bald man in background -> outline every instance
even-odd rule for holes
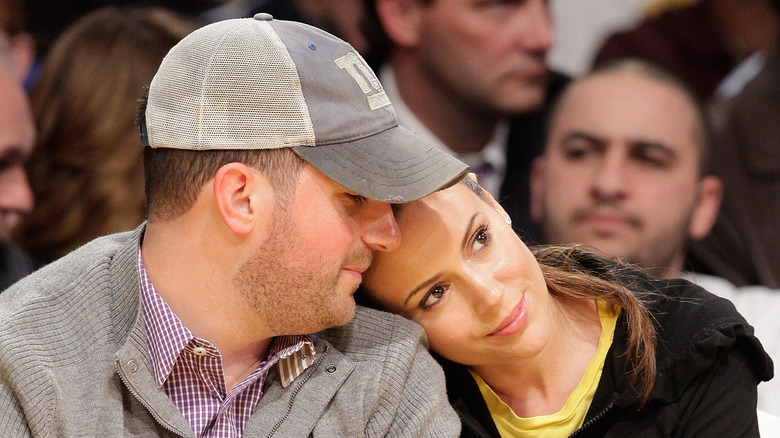
[[[722,182],[709,172],[710,127],[704,111],[688,88],[673,75],[644,61],[625,60],[605,65],[572,83],[563,93],[551,113],[545,154],[535,162],[532,178],[532,217],[542,226],[544,243],[557,244],[580,243],[639,266],[659,277],[668,278],[682,277],[693,281],[713,293],[730,300],[753,327],[757,336],[773,358],[780,357],[780,328],[772,311],[780,306],[780,293],[766,288],[738,288],[722,278],[685,272],[688,244],[705,237],[713,227],[722,198]],[[776,379],[759,386],[759,408],[780,416],[780,381]]]

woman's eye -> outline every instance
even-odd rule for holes
[[[473,249],[477,250],[481,249],[489,243],[490,237],[488,231],[486,227],[481,227],[475,232],[472,245]]]
[[[434,305],[443,297],[446,292],[446,287],[440,284],[436,284],[430,289],[422,300],[420,304],[421,308],[429,308]]]

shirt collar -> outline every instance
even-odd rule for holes
[[[510,129],[509,120],[503,119],[498,123],[489,142],[480,151],[467,154],[456,154],[422,123],[402,99],[399,92],[392,68],[387,62],[380,67],[379,79],[396,112],[400,124],[435,146],[453,155],[457,155],[460,160],[464,162],[472,169],[476,168],[485,163],[491,164],[492,172],[486,176],[482,184],[484,189],[497,198],[506,172],[507,143]]]
[[[146,272],[141,255],[141,246],[139,241],[137,257],[141,283],[142,307],[151,365],[157,385],[161,387],[169,375],[177,359],[184,349],[195,337],[156,291]],[[277,368],[282,381],[282,386],[286,387],[314,363],[316,352],[311,335],[287,335],[274,337],[266,361],[278,357]]]

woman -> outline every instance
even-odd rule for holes
[[[38,137],[27,169],[36,204],[34,210],[20,224],[16,239],[39,263],[44,264],[58,258],[98,236],[135,228],[144,218],[143,150],[135,121],[135,108],[145,86],[149,84],[167,51],[196,27],[194,23],[166,9],[106,7],[92,12],[81,18],[60,35],[46,56],[31,95],[31,101]]]
[[[375,255],[374,263],[364,277],[364,295],[376,305],[422,324],[447,376],[449,396],[463,423],[463,436],[566,436],[576,432],[576,436],[747,436],[758,436],[756,417],[756,384],[771,377],[773,365],[747,324],[730,303],[682,280],[664,281],[574,247],[540,247],[529,250],[513,232],[502,208],[470,180],[398,208],[396,215],[403,239],[398,251]]]

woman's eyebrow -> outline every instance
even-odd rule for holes
[[[404,302],[403,307],[406,307],[411,298],[429,285],[437,281],[442,275],[442,273],[438,273],[423,282],[419,285],[409,294]]]
[[[442,275],[442,273],[438,273],[423,282],[414,289],[412,290],[403,303],[403,307],[406,307],[413,296],[414,296],[429,285],[433,283],[439,279]],[[476,219],[479,213],[475,213],[469,220],[464,236],[461,247],[465,248],[467,244],[471,234],[470,230],[471,230]]]
[[[474,213],[476,214],[473,214],[469,221],[465,231],[464,237],[462,243],[461,248],[465,248],[471,235],[471,231],[474,222],[479,213]]]

